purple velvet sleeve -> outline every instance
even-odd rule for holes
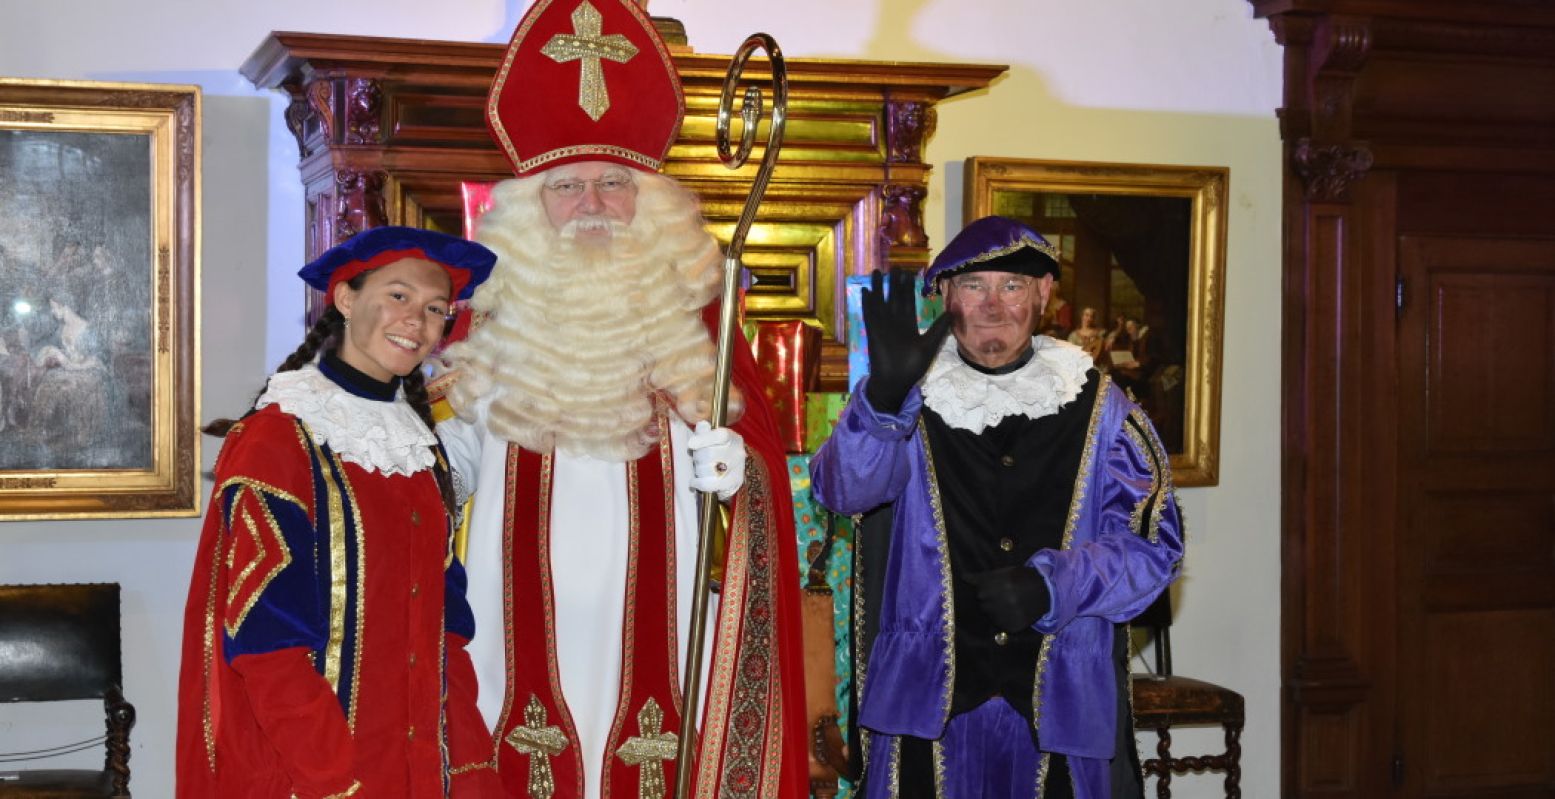
[[[1108,412],[1125,416],[1119,424],[1106,426],[1117,431],[1110,441],[1097,441],[1094,446],[1106,448],[1093,461],[1096,467],[1083,486],[1090,495],[1075,521],[1076,527],[1091,526],[1091,530],[1076,529],[1069,549],[1038,551],[1028,563],[1046,578],[1052,597],[1051,610],[1034,625],[1039,632],[1054,633],[1079,617],[1098,617],[1114,623],[1127,621],[1142,612],[1177,575],[1183,553],[1182,522],[1171,483],[1166,455],[1143,413],[1121,397],[1110,397]]]
[[[921,395],[916,387],[912,388],[897,414],[880,413],[871,407],[865,397],[866,377],[857,387],[831,435],[811,461],[812,492],[817,501],[835,513],[846,515],[861,513],[897,499],[906,487],[909,477],[909,444],[922,403]]]

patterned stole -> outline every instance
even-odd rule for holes
[[[507,464],[504,536],[505,604],[507,691],[498,731],[498,768],[506,784],[522,781],[531,799],[578,799],[589,765],[582,762],[577,733],[559,683],[550,556],[553,458],[510,445]],[[675,759],[681,709],[678,667],[672,453],[668,434],[657,448],[627,466],[629,509],[629,554],[622,636],[622,675],[614,721],[606,744],[608,756],[600,774],[602,796],[618,799],[666,799],[675,778]],[[546,657],[520,656],[520,646],[528,653],[539,640],[545,642]]]

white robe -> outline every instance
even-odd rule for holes
[[[617,709],[628,542],[626,464],[560,453],[553,460],[551,547],[558,666],[563,692],[582,746],[586,798],[598,798],[607,740]],[[475,490],[465,561],[469,579],[467,596],[476,620],[476,635],[469,647],[479,686],[478,706],[489,727],[497,727],[505,694],[502,534],[508,444],[485,429],[483,404],[475,424],[454,418],[437,426],[455,472]],[[674,476],[679,661],[683,675],[690,620],[697,545],[698,495],[689,485],[693,467],[686,443],[691,431],[673,415],[670,423]],[[702,667],[701,695],[705,701],[719,599],[710,598]],[[544,657],[544,642],[517,643],[518,656]]]

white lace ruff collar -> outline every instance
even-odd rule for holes
[[[1022,415],[1035,419],[1055,413],[1078,396],[1084,388],[1087,372],[1093,367],[1092,358],[1077,346],[1040,335],[1032,338],[1033,356],[1024,366],[1008,374],[988,375],[969,366],[959,355],[956,340],[949,336],[921,384],[924,403],[952,427],[978,434],[1011,416]]]
[[[392,403],[352,395],[310,364],[298,369],[273,375],[265,391],[255,403],[256,410],[275,403],[283,411],[301,420],[310,430],[315,443],[328,446],[344,460],[386,475],[409,475],[432,467],[435,461],[433,450],[436,438],[404,399],[403,389]]]

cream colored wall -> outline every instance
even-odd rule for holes
[[[926,156],[935,169],[924,217],[935,245],[961,225],[961,161],[970,155],[1224,166],[1231,168],[1220,486],[1181,490],[1191,539],[1174,630],[1176,671],[1237,687],[1248,699],[1248,727],[1243,739],[1244,795],[1269,798],[1278,795],[1278,693],[1279,143],[1273,112],[1279,101],[1279,53],[1263,21],[1252,20],[1247,0],[1181,0],[1174,2],[999,0],[790,0],[781,4],[751,0],[651,0],[652,13],[681,18],[697,50],[727,53],[753,29],[772,32],[790,55],[1011,64],[1011,72],[989,89],[944,102]],[[300,264],[302,207],[293,143],[280,120],[282,102],[248,87],[235,70],[271,29],[504,42],[526,3],[495,0],[443,0],[432,14],[422,0],[270,0],[266,3],[72,0],[66,4],[0,3],[0,76],[200,83],[205,89],[204,415],[241,411],[267,372],[300,337],[301,294],[292,275]],[[136,796],[171,797],[173,717],[180,620],[198,519],[86,522],[16,522],[0,525],[0,582],[119,581],[123,586],[127,693],[140,709],[133,756]],[[0,705],[0,752],[73,740],[64,720]],[[1174,781],[1174,795],[1188,799],[1221,795],[1215,776],[1186,776]],[[1175,733],[1181,751],[1219,744],[1207,730]],[[94,725],[89,707],[73,718]]]

